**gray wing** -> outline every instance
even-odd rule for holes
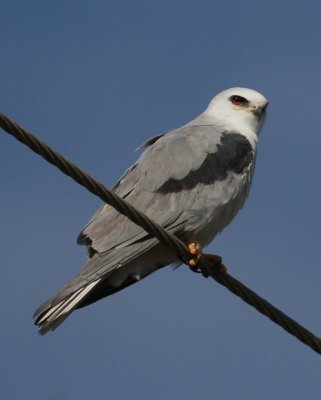
[[[190,211],[202,198],[202,191],[207,190],[204,194],[208,194],[208,186],[218,180],[223,181],[229,171],[240,173],[253,162],[253,149],[245,137],[237,133],[226,133],[214,126],[205,125],[195,126],[189,125],[147,141],[148,146],[135,165],[129,168],[114,188],[115,192],[164,227],[184,238],[184,234],[190,230],[197,221],[191,221]],[[103,205],[97,212],[79,236],[78,243],[85,244],[89,247],[89,259],[78,275],[73,278],[58,292],[56,296],[45,303],[36,311],[35,316],[40,325],[49,317],[53,320],[62,314],[60,310],[63,304],[65,316],[102,280],[111,274],[114,270],[134,261],[159,245],[157,239],[151,237],[142,229],[108,205]]]
[[[179,129],[147,142],[149,146],[141,156],[136,164],[129,168],[113,189],[116,193],[160,224],[168,229],[177,228],[178,219],[183,224],[182,212],[186,207],[190,208],[193,204],[186,204],[185,201],[191,201],[193,197],[183,191],[168,191],[164,193],[163,189],[167,182],[183,182],[191,171],[197,171],[210,151],[215,152],[216,146],[220,139],[220,135],[213,132],[213,127],[204,126],[200,127],[188,127]],[[108,205],[103,205],[94,216],[78,237],[78,244],[88,244],[91,253],[100,253],[112,250],[116,247],[125,247],[148,236],[144,230],[131,222]]]
[[[240,173],[253,161],[253,149],[245,137],[237,133],[226,134],[213,126],[187,126],[158,137],[152,139],[147,142],[149,146],[139,159],[137,163],[130,167],[113,189],[116,193],[164,227],[175,232],[180,230],[187,217],[183,211],[191,209],[195,201],[195,193],[200,197],[200,188],[210,184],[217,180],[225,180],[228,170]],[[149,237],[145,231],[116,211],[110,206],[105,204],[101,207],[78,237],[78,243],[88,245],[91,254],[107,252],[119,248],[124,248],[138,241],[142,241]]]

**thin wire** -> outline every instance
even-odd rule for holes
[[[85,187],[91,192],[113,207],[122,214],[126,216],[133,222],[140,226],[150,234],[173,249],[179,258],[186,263],[190,260],[191,256],[185,244],[174,235],[169,232],[143,214],[102,184],[80,169],[73,163],[69,161],[33,135],[0,112],[0,127],[5,131],[27,146],[81,185]],[[311,348],[317,353],[321,354],[321,339],[289,317],[236,279],[231,276],[218,265],[214,263],[209,258],[205,258],[197,265],[205,277],[210,276],[244,301],[255,308],[260,312]]]

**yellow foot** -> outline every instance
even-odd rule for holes
[[[200,243],[193,242],[189,244],[188,243],[188,247],[189,251],[193,257],[190,259],[188,263],[191,269],[194,269],[197,265],[201,259],[203,255],[201,248],[202,247],[198,244]]]
[[[222,272],[226,272],[227,270],[223,263],[222,264],[222,259],[221,257],[217,255],[207,254],[202,253],[202,249],[198,242],[193,242],[187,245],[190,253],[192,257],[188,262],[188,264],[191,270],[195,272],[201,272],[201,271],[198,267],[199,262],[202,260],[208,260],[212,264],[212,268],[216,269],[216,271]],[[202,269],[202,272],[204,276],[208,275]]]

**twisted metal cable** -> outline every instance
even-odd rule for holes
[[[5,131],[27,146],[32,150],[83,186],[106,203],[112,206],[119,212],[141,227],[150,234],[173,249],[181,260],[186,263],[190,260],[191,256],[185,244],[174,235],[169,232],[143,214],[113,192],[55,151],[46,144],[0,112],[0,127]],[[231,276],[222,268],[212,262],[210,258],[204,257],[198,265],[199,268],[205,277],[211,276],[215,280],[263,314],[318,353],[321,354],[321,339],[289,317],[236,279]]]
[[[45,143],[4,115],[0,112],[0,125],[2,129],[13,136],[19,141],[26,145],[32,150],[43,157],[47,161],[58,168],[65,174],[69,176],[78,183],[86,188],[92,193],[99,197],[102,201],[114,207],[117,211],[126,216],[133,222],[140,226],[151,235],[155,237],[160,241],[165,243],[177,253],[184,262],[190,259],[191,256],[183,242],[182,242],[175,236],[150,219],[112,191],[83,171],[74,164],[52,149]]]

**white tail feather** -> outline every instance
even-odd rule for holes
[[[45,334],[50,330],[54,330],[66,319],[75,308],[94,287],[99,283],[101,279],[99,279],[79,289],[73,293],[67,298],[56,305],[48,309],[41,317],[37,322],[38,327],[41,334]]]

